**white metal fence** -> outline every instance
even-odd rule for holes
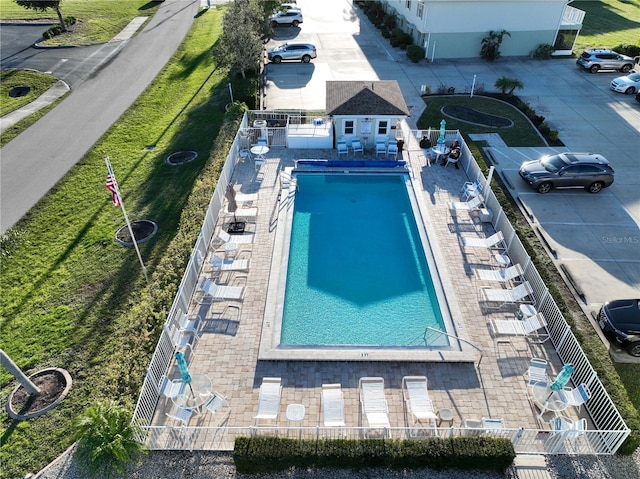
[[[572,378],[576,384],[587,383],[592,395],[584,406],[597,430],[587,431],[577,437],[570,431],[559,433],[547,430],[505,429],[498,433],[512,439],[517,453],[528,454],[614,454],[627,437],[630,431],[582,350],[578,342],[548,290],[490,188],[485,186],[483,193],[486,206],[493,211],[492,224],[496,230],[502,231],[508,246],[507,253],[514,263],[524,265],[524,274],[534,291],[536,308],[544,314],[550,338],[562,361],[573,364],[575,368]],[[149,366],[132,419],[142,425],[145,441],[151,449],[191,449],[228,450],[233,448],[233,439],[239,435],[264,434],[274,435],[294,433],[306,438],[361,437],[372,431],[366,428],[333,428],[201,427],[151,426],[152,420],[160,395],[158,387],[171,362],[174,348],[170,334],[181,313],[187,311],[197,284],[201,265],[199,258],[205,257],[214,232],[218,215],[222,207],[225,192],[238,159],[237,153],[240,140],[240,132],[248,127],[248,117],[246,113],[240,129],[232,145],[207,211],[203,225]],[[484,177],[463,138],[457,131],[446,131],[445,138],[448,143],[457,138],[462,146],[460,164],[470,178]],[[416,144],[427,131],[414,130],[404,133],[408,150],[416,152]],[[468,435],[488,432],[453,427],[437,429],[437,435]],[[388,432],[394,437],[406,437],[409,432],[408,428],[390,428]],[[434,130],[430,132],[432,144],[436,144],[439,132]]]

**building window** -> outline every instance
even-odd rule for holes
[[[343,130],[344,135],[353,135],[355,130],[355,121],[353,120],[345,120],[344,123],[344,132]]]
[[[386,120],[379,120],[377,130],[377,134],[380,135],[386,135],[388,134],[388,130],[389,122]]]
[[[417,6],[417,16],[422,19],[423,18],[424,6],[424,2],[423,0],[419,0]]]
[[[406,0],[406,7],[410,12],[411,10],[411,0]]]

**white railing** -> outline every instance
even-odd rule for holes
[[[588,431],[578,439],[546,430],[506,429],[500,432],[512,438],[517,453],[574,454],[578,443],[583,444],[576,451],[587,454],[614,454],[627,437],[630,431],[585,355],[563,316],[490,188],[485,186],[483,193],[486,206],[493,211],[492,226],[502,232],[508,245],[507,252],[513,263],[525,265],[524,277],[533,286],[536,308],[543,313],[547,321],[547,331],[561,361],[574,364],[575,371],[571,377],[575,384],[586,383],[592,395],[584,406],[598,430]],[[226,428],[150,426],[160,396],[158,385],[163,374],[168,370],[173,351],[173,344],[167,331],[176,320],[181,311],[187,311],[197,284],[200,267],[196,250],[204,257],[212,238],[226,189],[238,159],[237,153],[240,135],[239,131],[233,143],[207,211],[203,226],[186,269],[159,341],[150,363],[132,419],[142,425],[146,436],[145,440],[151,449],[231,449],[235,436],[250,434],[283,434],[292,430],[305,437],[312,432],[319,438],[337,434],[335,428],[264,428]],[[457,130],[444,133],[448,144],[457,138],[461,145],[461,156],[458,162],[472,180],[483,175],[461,134]],[[412,149],[428,130],[414,130],[409,132],[407,148]],[[347,437],[361,437],[368,430],[363,428],[338,428],[341,435],[347,430]],[[438,434],[460,435],[469,434],[469,429],[447,428],[438,430]],[[405,438],[410,431],[406,428],[390,428],[390,433]],[[439,135],[439,130],[431,130],[431,141],[434,146]],[[246,113],[240,130],[248,128]]]
[[[376,429],[361,427],[286,427],[282,426],[216,427],[151,426],[144,428],[146,435],[146,443],[152,450],[233,450],[235,437],[250,437],[265,436],[311,440],[342,439],[356,440],[366,438],[385,439],[418,439],[432,437],[448,438],[466,436],[500,437],[510,439],[517,454],[579,454],[606,455],[611,454],[605,444],[610,443],[609,436],[619,436],[619,430],[588,430],[578,435],[573,431],[558,431],[517,428],[510,428],[495,430],[453,427],[441,428],[413,428],[395,427]]]
[[[567,5],[565,8],[561,22],[561,25],[582,25],[583,20],[586,12],[571,6]]]

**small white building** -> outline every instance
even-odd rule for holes
[[[393,80],[385,81],[326,81],[326,114],[333,119],[335,139],[350,139],[359,138],[365,148],[374,144],[376,140],[394,140],[402,138],[399,123],[409,116],[409,111],[397,81]]]
[[[448,58],[479,58],[482,39],[486,37],[490,31],[500,32],[505,29],[511,36],[504,36],[500,51],[503,56],[530,56],[540,44],[552,44],[555,49],[554,55],[570,55],[581,28],[585,12],[569,6],[570,0],[380,0],[388,14],[396,14],[398,27],[412,36],[414,43],[425,48],[426,56],[429,60]]]

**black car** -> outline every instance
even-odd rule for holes
[[[604,188],[610,186],[614,180],[614,170],[610,167],[607,159],[598,154],[565,152],[554,155],[548,155],[534,161],[525,162],[518,171],[522,179],[541,194],[546,194],[554,188],[570,188],[579,187],[584,188],[591,193],[598,193]]]
[[[614,344],[625,349],[631,356],[640,357],[640,299],[623,299],[607,302],[602,306],[598,315],[598,322],[606,337]]]

